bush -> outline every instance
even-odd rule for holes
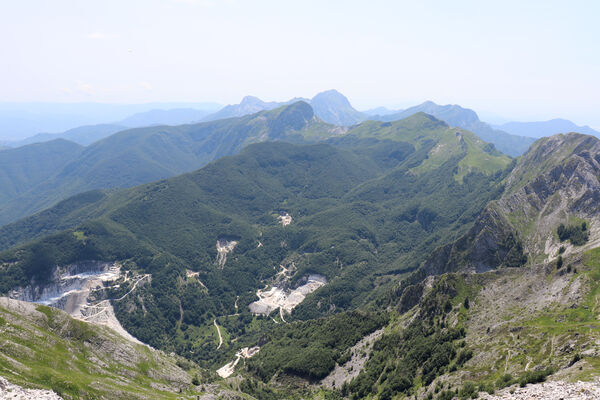
[[[519,385],[524,388],[527,384],[531,383],[535,384],[536,383],[540,383],[545,381],[547,377],[553,373],[553,370],[550,368],[542,370],[536,371],[527,371],[519,380]]]
[[[578,353],[576,353],[573,357],[569,364],[569,367],[573,365],[582,359],[581,355]]]
[[[511,374],[505,373],[507,374],[502,375],[496,382],[496,387],[499,389],[512,385],[514,382],[514,380]]]
[[[566,226],[562,223],[558,226],[557,231],[558,236],[561,242],[567,240],[569,240],[572,244],[576,246],[580,246],[584,244],[588,241],[589,237],[588,227],[585,221],[578,225],[572,225]]]
[[[460,351],[456,360],[456,364],[457,366],[461,366],[470,359],[472,358],[473,354],[474,353],[470,350],[468,349],[464,349]]]
[[[459,392],[459,397],[462,399],[476,398],[478,397],[478,393],[476,385],[472,382],[467,381],[469,382],[465,382]]]

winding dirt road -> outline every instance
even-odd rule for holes
[[[215,327],[216,327],[219,338],[219,343],[217,347],[217,351],[222,345],[223,341],[219,326],[218,325],[216,322],[216,319],[214,319],[213,322]]]

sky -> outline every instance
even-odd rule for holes
[[[89,102],[130,103],[174,101],[236,103],[245,95],[254,95],[266,100],[286,100],[293,97],[311,97],[319,91],[335,88],[347,96],[358,110],[381,106],[404,108],[427,100],[473,108],[488,120],[539,120],[562,117],[600,129],[600,1],[480,1],[421,1],[203,0],[24,0],[0,2],[0,101]]]

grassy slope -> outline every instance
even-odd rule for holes
[[[423,113],[418,113],[400,121],[384,123],[368,121],[349,131],[348,135],[355,135],[362,138],[373,137],[407,142],[413,144],[417,150],[430,143],[435,143],[434,147],[429,150],[427,159],[412,170],[418,173],[433,170],[438,168],[453,157],[460,157],[459,168],[455,174],[455,179],[460,180],[468,173],[472,171],[478,171],[490,174],[506,167],[510,162],[510,158],[490,148],[486,143],[470,132],[455,128],[451,128],[443,122]],[[427,131],[427,135],[422,134]]]
[[[3,303],[0,307],[0,330],[3,340],[0,349],[0,373],[15,384],[53,390],[65,398],[114,398],[133,399],[152,398],[169,399],[182,398],[182,394],[178,393],[180,386],[184,391],[183,398],[194,398],[195,391],[188,390],[191,375],[175,365],[176,360],[154,350],[127,341],[109,329],[72,319],[62,312],[48,307],[12,301]]]

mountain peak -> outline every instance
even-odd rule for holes
[[[240,105],[249,105],[264,104],[264,101],[263,101],[259,98],[255,96],[247,95],[241,100]]]
[[[317,94],[312,98],[311,103],[315,113],[326,122],[338,125],[353,125],[365,119],[362,113],[353,108],[348,99],[342,94],[335,89],[331,89]]]
[[[329,89],[331,90],[324,91],[317,94],[313,97],[312,102],[324,102],[322,101],[333,102],[338,105],[342,105],[348,107],[352,107],[348,99],[341,93],[334,89]]]

